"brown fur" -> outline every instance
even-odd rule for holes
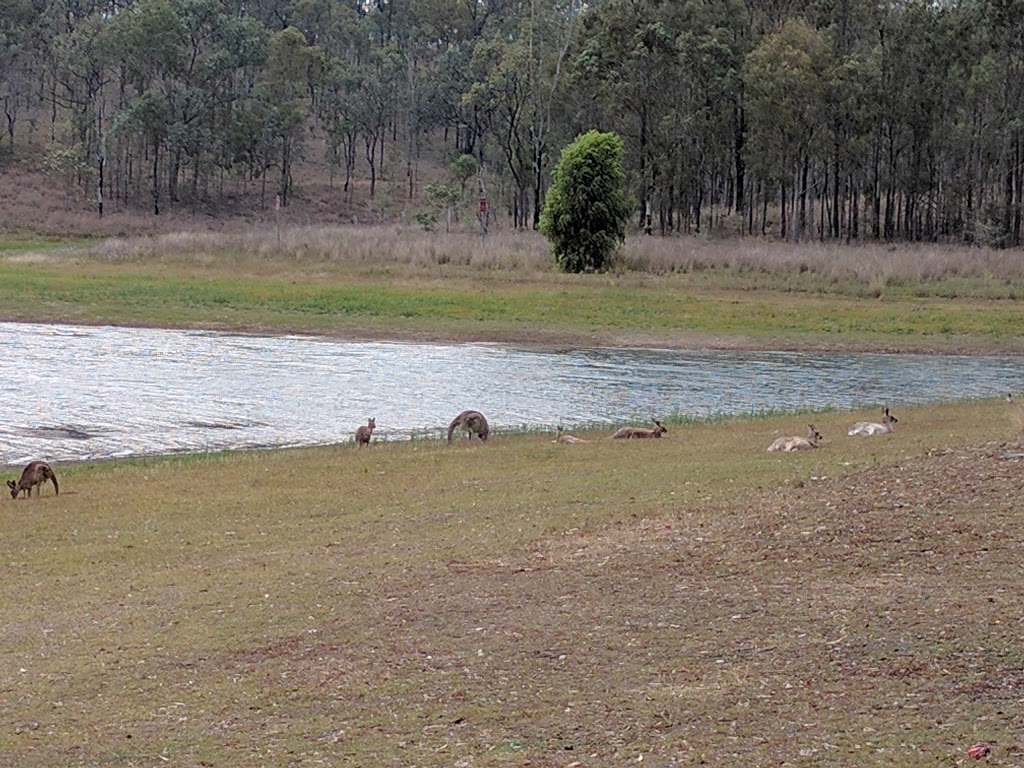
[[[804,438],[799,436],[781,437],[777,438],[767,449],[769,452],[780,451],[788,452],[793,451],[808,450],[820,447],[819,442],[822,438],[820,433],[812,424],[808,426],[808,437]]]
[[[489,434],[489,426],[487,421],[483,414],[474,410],[467,410],[462,412],[450,423],[447,433],[447,439],[448,443],[452,442],[453,435],[455,428],[461,428],[466,430],[469,434],[469,439],[472,440],[474,434],[478,436],[482,441],[486,442]]]
[[[611,435],[611,439],[637,439],[660,438],[663,434],[667,433],[667,428],[664,427],[659,420],[651,418],[656,428],[651,429],[632,427],[625,427],[621,428]]]
[[[355,441],[358,447],[369,444],[371,440],[373,430],[375,429],[375,418],[370,418],[367,424],[357,428],[355,432]]]
[[[23,490],[28,498],[32,493],[32,488],[35,487],[37,498],[40,494],[42,484],[48,480],[53,482],[55,493],[59,495],[59,487],[57,478],[49,464],[43,461],[33,461],[25,467],[20,478],[17,483],[8,480],[7,484],[11,491],[12,498],[16,498]]]
[[[558,426],[556,430],[556,438],[553,442],[557,443],[570,444],[586,443],[591,441],[585,439],[579,438],[571,434],[565,433],[562,426]]]

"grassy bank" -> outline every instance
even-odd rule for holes
[[[622,258],[637,269],[602,275],[567,276],[550,272],[543,242],[532,236],[499,238],[482,250],[475,239],[372,231],[330,241],[322,231],[290,232],[280,247],[264,233],[257,239],[182,236],[136,241],[107,241],[85,250],[0,249],[0,317],[5,319],[217,328],[261,332],[310,332],[353,336],[721,346],[932,349],[936,350],[1019,349],[1024,337],[1024,311],[1015,297],[1024,294],[1024,282],[1013,261],[996,254],[903,251],[885,261],[884,252],[850,249],[845,252],[744,244],[702,247],[683,240],[631,243]]]
[[[802,764],[915,766],[958,762],[976,740],[994,744],[992,764],[1013,765],[1024,749],[1018,703],[1024,656],[1018,633],[1024,598],[1006,582],[1023,546],[1020,461],[1003,457],[1024,447],[989,442],[1021,439],[1024,411],[1000,401],[899,410],[901,431],[883,438],[847,439],[843,429],[862,414],[816,414],[826,447],[802,455],[767,454],[764,449],[778,434],[803,434],[805,417],[678,425],[663,440],[557,446],[545,435],[499,438],[483,448],[430,442],[177,458],[59,467],[61,495],[0,503],[0,533],[5,543],[0,681],[0,755],[11,765],[155,765],[600,766],[626,763],[736,765]]]

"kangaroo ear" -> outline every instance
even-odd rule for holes
[[[13,490],[15,488],[15,484],[14,481],[8,480],[7,482],[7,486],[11,489]]]

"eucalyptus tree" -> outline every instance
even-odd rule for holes
[[[780,235],[797,241],[808,222],[808,185],[814,142],[823,132],[825,125],[824,96],[830,58],[830,41],[823,35],[800,20],[788,20],[778,32],[767,36],[746,58],[744,73],[750,134],[748,145],[750,164],[762,178],[778,183],[780,191]]]
[[[585,11],[583,18],[582,45],[573,62],[573,87],[586,94],[593,94],[600,107],[586,106],[580,120],[614,129],[626,141],[627,165],[632,171],[632,184],[638,190],[639,223],[649,231],[656,192],[667,176],[663,160],[669,157],[676,134],[676,119],[670,118],[675,108],[674,100],[682,75],[669,6],[652,0],[610,0]]]
[[[992,43],[993,58],[1000,76],[1000,97],[996,105],[1004,119],[1000,121],[997,136],[999,143],[999,172],[1002,191],[1001,209],[1002,231],[1001,245],[1019,245],[1021,241],[1022,215],[1022,194],[1024,190],[1024,41],[1020,32],[1024,27],[1024,0],[987,0],[983,3],[989,23],[988,34]]]
[[[485,129],[481,106],[470,99],[463,98],[473,86],[473,71],[471,66],[473,47],[469,40],[450,45],[433,60],[433,66],[425,75],[422,90],[422,114],[425,129],[438,128],[442,131],[442,140],[445,145],[450,143],[456,152],[478,156],[481,135]]]
[[[539,226],[549,163],[549,151],[556,103],[564,91],[564,74],[567,55],[579,25],[582,3],[577,0],[530,0],[514,5],[502,20],[477,40],[473,52],[472,64],[474,81],[463,97],[463,104],[473,109],[492,135],[513,181],[514,189],[510,206],[515,227]]]
[[[296,156],[301,152],[306,118],[311,108],[311,94],[315,92],[315,86],[323,77],[325,62],[322,52],[313,46],[308,45],[304,35],[294,27],[288,27],[271,36],[267,46],[267,59],[256,94],[266,111],[268,126],[277,143],[280,174],[277,194],[281,206],[287,206],[293,183],[292,165]]]
[[[398,91],[404,69],[402,59],[395,45],[390,45],[385,48],[371,50],[368,61],[355,69],[358,86],[352,95],[354,122],[363,141],[364,156],[367,162],[370,176],[369,194],[372,199],[376,194],[377,181],[384,163],[388,128],[392,123],[397,105]]]
[[[529,118],[530,93],[527,61],[528,53],[523,47],[500,37],[478,42],[474,49],[473,64],[476,79],[464,97],[466,105],[479,110],[488,132],[492,134],[503,156],[505,168],[511,176],[514,187],[510,208],[514,227],[525,228],[530,207],[527,197],[530,175]]]
[[[30,0],[0,0],[0,105],[4,114],[6,131],[12,153],[15,145],[15,131],[20,109],[28,103],[31,85],[33,58],[31,29],[34,15]]]
[[[83,184],[95,190],[95,203],[98,214],[103,215],[106,160],[106,130],[107,104],[103,96],[103,88],[111,81],[111,37],[107,20],[95,15],[80,21],[69,31],[59,35],[52,42],[52,75],[55,86],[53,90],[53,102],[70,114],[71,141],[79,150],[79,162],[75,165],[82,170],[80,177]]]
[[[153,159],[151,181],[156,188],[162,176],[172,205],[180,200],[180,183],[189,169],[191,201],[197,202],[200,178],[213,167],[229,163],[226,137],[232,111],[239,100],[248,97],[249,86],[266,58],[267,31],[254,19],[227,15],[218,0],[141,0],[112,21],[120,79],[119,108],[123,115],[117,131],[119,161],[129,168],[141,152]],[[160,190],[153,189],[155,211],[159,209]]]
[[[853,239],[859,236],[861,199],[867,185],[867,173],[872,155],[871,138],[874,125],[877,121],[877,96],[880,87],[878,61],[875,54],[883,6],[870,0],[819,0],[810,7],[806,18],[831,41],[831,61],[828,67],[823,98],[824,132],[818,145],[817,162],[812,171],[818,177],[814,185],[821,204],[820,237]]]
[[[355,67],[335,58],[329,62],[321,84],[318,102],[325,138],[331,187],[334,183],[335,168],[343,164],[344,170],[343,190],[347,200],[351,202],[352,182],[356,167],[358,131],[355,102],[355,97],[360,87],[360,78]]]
[[[749,14],[741,0],[730,0],[720,4],[686,3],[673,29],[680,29],[676,41],[680,63],[680,84],[672,115],[673,156],[676,160],[669,189],[670,199],[675,200],[678,191],[687,204],[687,219],[700,232],[703,207],[707,198],[741,214],[746,206],[746,158],[744,150],[747,132],[742,75],[743,60],[749,46]]]
[[[920,189],[927,182],[923,177],[922,154],[928,147],[928,136],[937,115],[938,94],[930,89],[930,69],[935,63],[932,57],[936,54],[934,18],[929,8],[915,4],[892,16],[889,24],[884,28],[891,40],[884,51],[888,56],[886,91],[889,104],[886,116],[886,134],[888,141],[888,160],[884,220],[885,237],[889,240],[901,235],[913,237],[913,224]]]
[[[153,212],[159,215],[161,208],[161,163],[165,152],[176,156],[175,164],[180,166],[181,141],[185,131],[175,129],[180,107],[187,105],[179,104],[179,77],[184,64],[187,29],[172,0],[143,0],[114,19],[113,29],[122,83],[120,89],[122,102],[115,124],[115,133],[124,151],[151,157],[150,178]],[[177,199],[177,170],[165,174],[171,202]],[[142,141],[132,142],[137,137]]]
[[[958,181],[966,186],[962,191],[963,215],[962,236],[965,241],[986,245],[998,244],[1003,241],[1008,228],[1004,210],[1000,210],[996,197],[991,191],[996,173],[1005,151],[1003,109],[1005,90],[1003,78],[1004,74],[998,53],[988,50],[973,61],[965,75],[964,99],[961,105],[962,116],[951,139],[959,141],[959,145],[964,148],[964,172]]]

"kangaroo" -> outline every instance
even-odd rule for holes
[[[636,439],[659,438],[668,431],[659,420],[652,418],[652,422],[656,425],[654,429],[650,429],[633,427],[625,427],[621,428],[611,435],[610,439]]]
[[[22,491],[26,493],[26,498],[31,496],[32,487],[35,487],[37,498],[40,494],[40,490],[43,483],[48,480],[52,481],[55,493],[59,495],[59,489],[57,477],[48,463],[43,461],[33,461],[27,465],[17,483],[9,480],[7,484],[11,491],[11,497],[15,500]]]
[[[361,447],[370,443],[373,430],[375,429],[375,418],[369,418],[367,425],[358,427],[355,432],[355,440],[357,447]]]
[[[899,421],[896,417],[891,415],[888,406],[883,409],[883,417],[881,423],[873,422],[859,422],[850,427],[848,431],[848,436],[867,436],[890,433],[894,431],[894,425]]]
[[[468,432],[470,441],[475,433],[482,441],[486,442],[489,434],[489,426],[487,420],[482,413],[474,410],[467,410],[460,413],[449,425],[447,433],[447,441],[450,445],[452,441],[453,433],[456,428],[460,428],[464,429]]]
[[[591,442],[591,441],[577,437],[567,433],[565,433],[563,428],[560,424],[556,429],[556,439],[552,442],[557,443],[574,444]]]
[[[819,447],[819,441],[823,439],[820,433],[812,424],[808,426],[808,437],[790,436],[777,438],[767,449],[768,452],[782,451],[786,452],[815,449]]]

